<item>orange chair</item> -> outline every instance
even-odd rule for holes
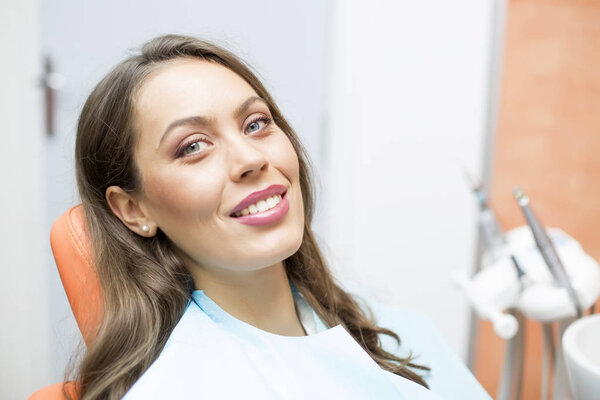
[[[102,310],[102,301],[99,283],[92,260],[91,244],[86,230],[83,209],[82,205],[77,205],[60,216],[52,226],[51,235],[51,245],[58,271],[72,310],[84,340],[87,345],[92,341],[99,323]],[[71,398],[76,398],[76,383],[71,382],[67,384],[59,383],[42,388],[30,396],[28,400],[65,400],[63,390],[66,390]]]

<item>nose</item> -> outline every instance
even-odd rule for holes
[[[236,182],[254,175],[260,175],[260,171],[266,171],[269,165],[267,157],[263,150],[256,145],[252,143],[250,138],[240,136],[228,142],[228,151],[230,167],[230,176],[232,180]]]

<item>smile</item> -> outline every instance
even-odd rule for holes
[[[255,203],[248,206],[240,211],[234,213],[234,217],[245,216],[249,214],[255,214],[259,212],[263,212],[274,208],[278,204],[282,201],[281,195],[275,195],[264,199],[266,200],[261,200]]]
[[[280,220],[286,215],[289,209],[289,203],[286,195],[287,191],[280,195],[275,195],[251,204],[240,211],[236,212],[232,216],[236,221],[244,224],[253,226],[270,224]]]

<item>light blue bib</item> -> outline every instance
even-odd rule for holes
[[[125,396],[126,400],[145,399],[294,399],[339,399],[356,400],[375,399],[379,400],[394,399],[440,399],[434,393],[411,381],[382,370],[341,325],[327,329],[316,316],[316,331],[308,336],[294,337],[276,335],[262,330],[235,318],[223,310],[202,291],[194,291],[193,298],[180,321],[172,333],[162,353]]]

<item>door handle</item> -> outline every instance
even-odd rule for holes
[[[47,136],[53,136],[55,132],[55,121],[56,99],[56,93],[64,87],[65,79],[63,75],[58,73],[53,70],[53,64],[51,58],[45,55],[44,60],[42,83],[44,90],[45,114],[45,127]]]

